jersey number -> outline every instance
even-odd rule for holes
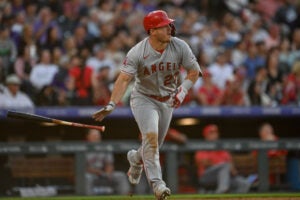
[[[165,86],[169,85],[173,83],[177,84],[179,80],[178,81],[179,76],[178,78],[179,72],[178,70],[174,75],[170,74],[165,76],[164,81],[164,86]]]

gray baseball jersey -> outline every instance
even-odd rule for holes
[[[180,68],[182,67],[188,70],[191,69],[195,69],[200,71],[200,68],[195,57],[190,48],[184,41],[178,38],[173,37],[165,50],[161,53],[153,49],[150,44],[148,37],[143,40],[137,44],[129,51],[121,69],[122,72],[130,74],[135,76],[136,80],[135,85],[135,90],[141,93],[159,96],[167,96],[177,88],[180,83]]]

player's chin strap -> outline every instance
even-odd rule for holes
[[[193,82],[191,80],[187,79],[185,79],[182,83],[175,91],[173,95],[171,95],[170,102],[169,103],[171,107],[178,108],[183,101],[189,90],[193,86]]]

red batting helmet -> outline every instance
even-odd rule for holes
[[[144,21],[143,22],[144,28],[147,32],[151,29],[153,28],[157,28],[165,26],[173,22],[174,22],[174,20],[169,18],[166,12],[162,10],[157,10],[149,13],[144,17]]]

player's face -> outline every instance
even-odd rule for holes
[[[158,41],[163,43],[170,42],[171,38],[171,27],[168,25],[165,26],[157,28],[154,29],[152,34]]]

